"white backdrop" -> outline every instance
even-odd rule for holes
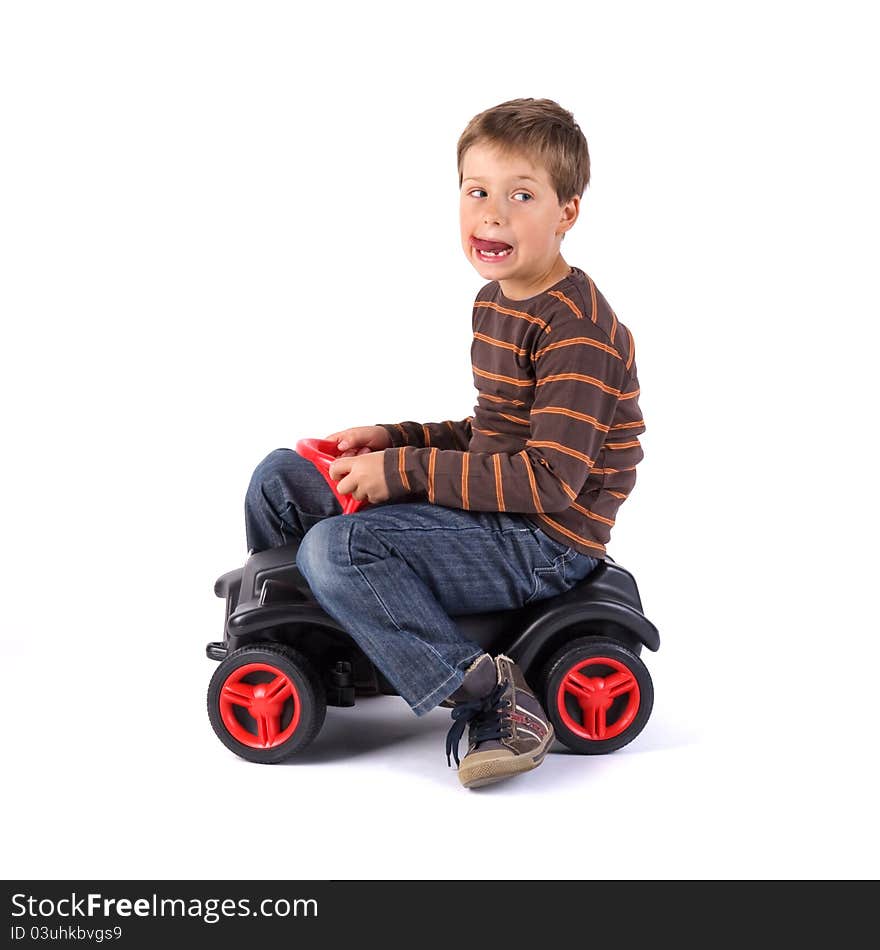
[[[446,3],[429,13],[412,4],[153,2],[5,3],[0,11],[3,473],[2,705],[5,741],[0,870],[6,878],[591,878],[877,877],[877,622],[874,609],[877,523],[873,377],[877,335],[877,65],[864,3],[505,4]],[[662,648],[645,656],[657,692],[653,718],[634,744],[608,757],[550,756],[538,772],[474,793],[461,788],[443,753],[448,710],[418,719],[394,696],[331,710],[310,751],[280,767],[252,766],[227,751],[210,731],[204,697],[214,667],[203,647],[221,634],[223,604],[212,595],[215,577],[244,563],[243,496],[253,466],[272,449],[350,425],[465,417],[475,403],[469,361],[471,303],[482,282],[458,247],[455,142],[472,114],[516,96],[552,97],[574,113],[589,141],[594,171],[565,258],[589,272],[635,338],[647,432],[637,488],[620,513],[608,552],[635,575]],[[412,359],[430,332],[430,355]],[[375,304],[351,308],[351,292]]]

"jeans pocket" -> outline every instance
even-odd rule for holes
[[[523,606],[558,595],[569,590],[591,573],[599,563],[597,559],[581,552],[577,549],[553,538],[536,528],[532,528],[533,534],[540,553],[538,559],[543,558],[545,564],[534,566],[532,570],[533,580],[532,591]]]
[[[532,569],[533,584],[531,593],[524,603],[526,605],[553,597],[565,592],[568,588],[565,576],[565,570],[564,563],[567,555],[562,554],[552,566]]]
[[[566,544],[558,541],[536,527],[532,527],[531,530],[540,552],[545,559],[548,567],[554,566],[560,557],[566,555],[570,557],[577,552],[573,548]]]
[[[565,592],[571,585],[566,576],[566,566],[578,553],[575,549],[550,537],[535,527],[533,534],[537,547],[535,564],[532,569],[533,583],[531,593],[524,602],[524,606],[534,602],[546,599]]]

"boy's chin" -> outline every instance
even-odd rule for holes
[[[515,252],[508,257],[502,259],[497,261],[485,261],[478,256],[475,250],[469,254],[469,261],[478,273],[488,279],[494,279],[497,275],[510,276],[510,266],[512,262],[509,258],[514,256]]]

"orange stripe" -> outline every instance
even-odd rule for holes
[[[434,478],[436,458],[438,450],[435,446],[430,450],[428,470],[428,501],[433,504],[435,499],[435,493]]]
[[[603,474],[615,474],[635,470],[637,466],[631,466],[619,469],[609,468],[592,468],[590,475]]]
[[[634,339],[631,332],[627,327],[627,332],[628,334],[630,347],[629,356],[626,362],[627,370],[631,367],[634,357]]]
[[[488,401],[517,406],[525,406],[525,402],[521,400],[509,399],[485,393],[480,392],[479,396]]]
[[[508,420],[522,425],[529,426],[530,424],[529,420],[525,419],[520,419],[505,413],[500,413],[499,411],[498,415]]]
[[[500,454],[493,454],[493,460],[495,475],[496,495],[498,510],[501,512],[506,511],[504,501],[502,479],[500,465]]]
[[[578,504],[573,502],[570,507],[574,508],[590,519],[598,521],[607,525],[612,528],[615,524],[614,520],[598,515]]]
[[[599,422],[598,420],[591,416],[561,407],[550,406],[542,409],[534,409],[530,412],[533,415],[547,413],[553,413],[560,414],[588,422],[590,424],[600,431],[608,433],[609,427]]]
[[[639,427],[644,425],[643,418],[633,422],[623,423],[619,423],[611,426],[611,430],[625,429],[630,428],[634,428]]]
[[[544,331],[549,333],[550,329],[546,322],[525,312],[518,311],[503,307],[492,301],[476,301],[474,305],[475,309],[481,307],[489,308],[501,313],[519,318],[524,319],[541,327]]]
[[[537,512],[543,512],[543,509],[537,488],[533,470],[528,457],[524,450],[516,454],[522,458],[524,463],[532,494],[533,503]]]
[[[426,424],[422,424],[424,444],[425,447],[431,447],[430,433],[428,428]]]
[[[619,397],[620,400],[629,399],[637,397],[640,393],[640,388],[632,391],[620,394]]]
[[[497,437],[502,435],[502,433],[495,431],[482,429],[478,427],[474,427],[472,431],[488,436],[493,437]]]
[[[539,358],[543,354],[548,351],[559,347],[577,344],[584,344],[592,346],[602,350],[622,360],[622,357],[617,349],[601,342],[585,337],[580,337],[549,344],[535,352],[535,359]]]
[[[398,450],[398,473],[404,488],[407,492],[410,491],[410,485],[405,470],[405,463],[404,459],[405,447],[401,446]]]
[[[613,443],[607,442],[603,445],[606,449],[617,450],[640,446],[640,440],[636,439],[631,441],[623,443]]]
[[[598,311],[597,297],[595,285],[589,275],[586,275],[590,286],[592,312],[591,317],[593,324],[597,323],[597,309]]]
[[[462,455],[462,480],[461,484],[462,506],[464,510],[469,510],[468,485],[469,453],[465,451]]]
[[[579,309],[571,299],[566,296],[562,291],[548,291],[549,295],[558,299],[567,305],[577,317],[578,319],[582,319],[583,315]]]
[[[475,374],[483,378],[490,379],[497,381],[506,382],[519,388],[524,388],[534,386],[534,381],[530,380],[522,381],[516,378],[506,376],[498,374],[494,374],[487,371],[481,370],[476,366],[472,364],[472,369]]]
[[[407,432],[402,425],[394,423],[393,426],[395,428],[401,433],[401,437],[405,444],[409,444],[409,440]]]
[[[589,376],[572,373],[566,373],[549,376],[541,380],[537,381],[536,386],[540,386],[554,381],[571,379],[586,382],[595,385],[604,391],[619,397],[621,397],[620,391],[606,384],[599,380]]]
[[[489,344],[510,350],[518,355],[524,356],[528,354],[528,349],[523,347],[519,347],[512,343],[500,340],[478,332],[474,332],[473,337]]]
[[[592,467],[595,462],[590,457],[573,449],[556,442],[550,441],[540,441],[528,440],[526,444],[533,447],[542,447],[551,448],[573,457],[577,458]]]
[[[564,491],[572,502],[578,497],[577,493],[563,479],[558,476],[555,476],[563,488]],[[552,471],[548,462],[543,456],[538,458],[539,463],[549,470]],[[524,457],[528,457],[523,451],[522,453]]]
[[[542,520],[567,537],[588,547],[595,549],[601,553],[605,553],[605,546],[576,534],[552,519],[541,513],[540,516]]]
[[[564,491],[568,496],[571,502],[574,503],[574,500],[578,497],[576,492],[562,479],[558,478],[559,483],[562,485]]]
[[[627,498],[627,494],[608,489],[606,489],[608,493],[617,498],[624,500]]]

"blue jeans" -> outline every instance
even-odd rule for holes
[[[259,551],[300,540],[296,562],[318,603],[354,640],[418,716],[424,715],[458,688],[470,663],[484,650],[462,633],[452,616],[512,609],[563,593],[591,572],[599,561],[549,537],[520,514],[461,510],[422,502],[378,504],[346,515],[316,466],[291,449],[281,448],[270,453],[254,470],[244,503],[248,550]]]

